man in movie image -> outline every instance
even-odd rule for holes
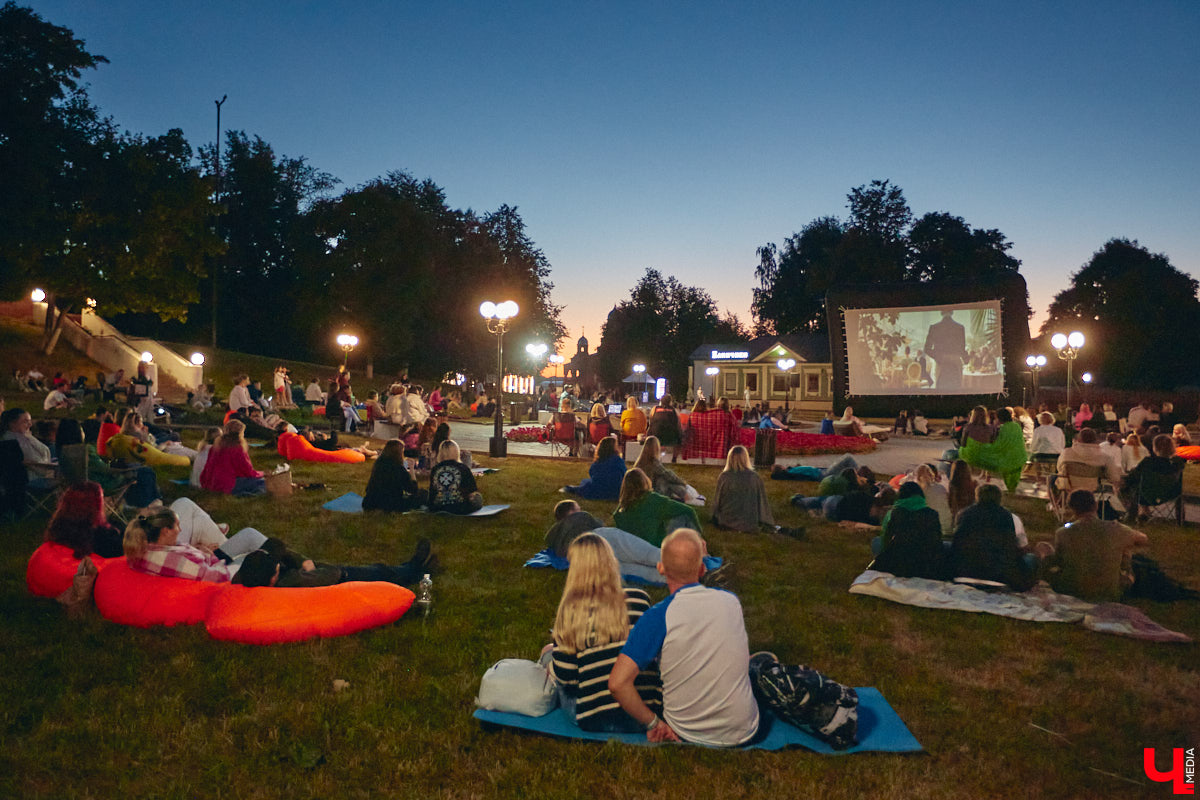
[[[953,319],[953,311],[943,309],[941,313],[942,319],[929,327],[924,347],[925,353],[935,361],[935,387],[939,390],[958,390],[962,384],[963,368],[967,353],[965,327]]]

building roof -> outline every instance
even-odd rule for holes
[[[712,350],[728,351],[745,351],[749,353],[749,360],[754,360],[777,344],[781,344],[801,356],[807,363],[829,363],[831,358],[828,334],[786,334],[784,335],[764,335],[748,341],[734,343],[702,344],[690,355],[691,361],[708,360]]]

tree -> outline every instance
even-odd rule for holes
[[[1154,254],[1134,240],[1116,238],[1107,242],[1072,278],[1071,286],[1055,296],[1041,334],[1078,329],[1088,338],[1080,359],[1109,386],[1133,389],[1167,389],[1197,380],[1194,339],[1190,335],[1200,324],[1200,301],[1197,297],[1198,282],[1173,266],[1164,254]]]
[[[782,254],[772,242],[757,249],[760,262],[754,273],[760,284],[753,292],[752,311],[758,333],[784,334],[806,332],[825,332],[827,328],[824,300],[826,291],[839,283],[838,250],[846,234],[843,224],[835,217],[822,217],[810,223],[799,233],[785,239]]]
[[[78,81],[83,71],[107,60],[88,53],[69,30],[48,24],[34,13],[8,2],[0,11],[0,170],[10,181],[0,196],[0,212],[5,220],[0,237],[0,283],[21,294],[35,281],[47,292],[47,312],[43,351],[53,352],[65,314],[80,309],[87,298],[95,298],[107,312],[152,309],[162,318],[185,317],[187,304],[193,300],[204,256],[220,247],[205,227],[212,211],[207,184],[191,165],[191,150],[178,129],[155,138],[118,134],[110,120],[101,120]]]
[[[962,218],[945,213],[928,213],[915,223],[900,188],[883,179],[852,189],[847,196],[850,218],[844,223],[833,217],[820,217],[786,240],[781,251],[772,242],[757,249],[758,262],[755,273],[760,285],[754,291],[752,310],[758,333],[824,333],[827,329],[825,297],[829,290],[855,285],[953,280],[980,281],[1018,271],[1021,262],[1009,254],[1012,244],[996,229],[972,229]],[[1033,314],[1026,294],[1025,316]]]
[[[686,387],[689,358],[696,347],[706,342],[732,342],[747,339],[749,335],[736,316],[728,314],[722,319],[711,296],[703,289],[684,285],[674,277],[664,277],[658,270],[648,269],[631,291],[630,299],[617,305],[610,313],[603,328],[598,353],[599,376],[606,385],[617,387],[635,362],[645,363],[649,372],[665,375],[673,387]]]
[[[942,212],[932,212],[926,214],[913,224],[908,235],[909,255],[906,277],[908,281],[941,281],[948,280],[981,281],[1018,272],[1021,262],[1008,253],[1013,244],[997,229],[973,229],[960,217]],[[1025,307],[1026,317],[1033,315],[1026,292]]]
[[[324,248],[304,265],[304,272],[313,278],[317,305],[308,316],[323,320],[313,327],[327,338],[331,329],[346,325],[360,331],[375,358],[394,368],[406,367],[419,375],[438,376],[450,370],[483,376],[495,371],[494,342],[477,310],[483,300],[516,300],[521,310],[512,323],[509,340],[535,337],[554,345],[564,334],[557,307],[550,302],[549,262],[527,234],[516,207],[505,206],[482,217],[470,211],[454,211],[447,206],[443,190],[430,180],[419,181],[404,172],[393,172],[331,200],[317,202],[312,213],[314,235]]]

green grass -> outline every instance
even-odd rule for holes
[[[0,648],[0,797],[637,797],[1034,797],[1167,796],[1142,776],[1142,747],[1195,746],[1200,665],[1195,646],[1148,644],[1059,625],[905,607],[845,592],[868,560],[868,534],[808,520],[785,504],[789,493],[813,484],[767,482],[782,525],[809,524],[807,541],[707,530],[710,548],[737,564],[732,588],[743,600],[751,649],[770,649],[787,661],[808,663],[849,684],[878,686],[927,750],[927,754],[822,757],[803,752],[727,752],[671,746],[653,749],[559,741],[507,732],[485,732],[470,716],[480,676],[499,657],[536,657],[556,608],[564,573],[520,567],[541,546],[558,486],[581,477],[583,462],[511,457],[480,483],[486,500],[514,506],[498,517],[470,520],[426,516],[338,515],[319,509],[328,498],[364,487],[370,466],[293,464],[297,482],[324,481],[330,489],[279,500],[197,496],[216,519],[284,538],[311,557],[344,562],[400,561],[420,535],[431,538],[445,570],[435,578],[435,613],[356,635],[269,648],[213,642],[200,626],[139,630],[93,618],[69,622],[53,601],[31,598],[24,588],[25,561],[40,540],[43,520],[6,527],[0,539]],[[1172,574],[1198,585],[1197,531],[1151,524],[1151,554]],[[1197,604],[1138,604],[1165,626],[1200,637]],[[1018,499],[1033,539],[1049,538],[1052,525],[1043,505]],[[711,498],[718,469],[682,466],[679,472]],[[279,458],[259,447],[251,455],[259,468],[271,468]],[[586,502],[591,512],[608,517],[611,503]],[[349,689],[334,692],[334,679],[349,681]],[[1139,781],[1140,788],[1097,770]]]

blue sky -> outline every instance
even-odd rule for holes
[[[553,266],[554,296],[574,341],[584,326],[594,348],[605,316],[649,266],[708,290],[722,307],[748,322],[756,247],[788,236],[819,215],[844,215],[848,189],[883,177],[902,187],[915,214],[944,210],[1009,236],[1032,294],[1035,333],[1053,296],[1109,237],[1133,237],[1192,276],[1200,276],[1200,2],[1172,2],[641,3],[311,2],[204,3],[50,0],[30,4],[50,22],[68,27],[111,62],[90,75],[92,99],[124,128],[152,135],[180,126],[194,147],[215,137],[214,101],[227,94],[222,126],[262,136],[284,155],[303,156],[350,187],[397,168],[435,180],[453,206],[483,211],[514,204]]]

